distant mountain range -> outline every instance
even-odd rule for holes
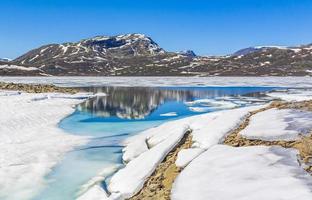
[[[0,63],[1,61],[4,62],[10,62],[12,60],[8,58],[0,58]]]
[[[235,76],[308,76],[312,75],[312,44],[295,47],[282,47],[274,46],[252,47],[240,50],[228,56],[197,56],[194,52],[190,50],[178,52],[168,52],[163,49],[155,42],[150,38],[142,34],[125,34],[127,35],[109,36],[99,36],[74,43],[52,44],[46,45],[30,51],[23,55],[11,61],[9,60],[0,59],[0,75],[47,76],[125,76]]]

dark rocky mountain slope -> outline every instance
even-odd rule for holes
[[[141,34],[129,34],[109,37],[105,36],[100,36],[89,39],[82,40],[75,43],[53,44],[43,46],[39,48],[32,50],[10,62],[0,62],[0,75],[50,75],[63,76],[67,75],[96,76],[192,76],[196,75],[201,76],[301,76],[312,75],[312,44],[296,47],[253,47],[241,50],[231,55],[225,56],[197,56],[194,52],[189,50],[184,52],[168,52],[163,49],[149,37]]]

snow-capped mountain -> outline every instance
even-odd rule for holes
[[[82,40],[78,42],[74,43],[52,44],[43,46],[37,49],[32,50],[12,62],[27,66],[35,66],[49,73],[57,75],[74,74],[80,73],[85,74],[89,73],[94,74],[100,73],[102,74],[109,73],[114,67],[118,67],[116,63],[120,62],[119,59],[129,59],[136,57],[147,56],[145,57],[160,55],[166,52],[161,48],[150,38],[142,34],[126,34],[128,35],[108,36],[99,36],[89,39]]]
[[[0,65],[8,65],[21,66],[27,68],[33,67],[39,70],[38,75],[46,74],[46,75],[101,76],[199,76],[299,76],[312,75],[312,44],[295,47],[263,46],[246,48],[238,51],[231,55],[225,56],[197,56],[193,51],[173,52],[168,52],[163,49],[149,37],[142,34],[128,34],[116,36],[100,36],[71,43],[55,44],[46,45],[30,51],[14,60],[9,62],[0,62]],[[26,75],[31,72],[26,72],[8,71],[8,67],[3,67],[0,71],[0,75]]]
[[[241,50],[233,54],[233,55],[226,59],[233,66],[235,66],[237,72],[246,75],[256,75],[290,76],[294,75],[296,76],[311,75],[310,71],[312,68],[312,44],[294,47],[274,46],[260,46]],[[221,63],[218,64],[222,65]]]
[[[61,61],[67,63],[100,62],[108,58],[121,58],[137,56],[144,56],[155,55],[159,54],[164,53],[164,50],[159,47],[153,40],[146,36],[141,34],[128,34],[126,35],[122,35],[110,37],[108,36],[99,36],[89,39],[87,39],[74,43],[52,44],[43,46],[37,49],[35,49],[16,59],[15,61],[25,65],[36,65],[40,63],[46,64],[46,62],[52,62],[57,63],[57,61]]]

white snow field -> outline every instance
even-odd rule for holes
[[[29,199],[36,195],[45,184],[44,177],[51,169],[63,156],[67,152],[73,149],[74,146],[83,144],[88,138],[69,135],[57,127],[59,121],[74,111],[74,105],[81,102],[79,95],[74,96],[70,95],[54,94],[34,94],[15,92],[0,91],[0,168],[0,199],[5,200],[14,200]]]
[[[0,77],[0,82],[30,83],[43,84],[54,84],[58,86],[69,86],[73,87],[94,86],[163,86],[188,86],[190,87],[195,86],[199,87],[210,86],[222,86],[220,87],[229,86],[263,86],[286,87],[312,87],[312,77],[5,77]]]
[[[237,199],[241,200],[312,199],[311,178],[301,169],[296,160],[296,151],[274,147],[257,147],[235,148],[219,145],[227,134],[239,125],[249,112],[265,107],[261,105],[214,112],[190,117],[168,122],[129,138],[124,142],[123,159],[126,166],[113,175],[108,184],[108,194],[99,184],[96,178],[84,186],[79,200],[112,200],[128,198],[140,190],[146,180],[164,158],[179,142],[186,132],[192,131],[193,148],[180,151],[175,165],[185,168],[175,181],[172,195],[172,199]],[[76,146],[87,142],[87,138],[67,134],[57,127],[58,122],[69,114],[74,111],[73,106],[89,95],[37,94],[29,94],[14,92],[0,92],[0,200],[31,199],[45,184],[44,177],[66,152],[70,151]],[[106,85],[115,86],[267,86],[312,87],[312,78],[308,77],[211,77],[200,78],[180,77],[75,77],[0,77],[0,81],[11,82],[53,84],[60,86],[102,86]],[[271,119],[268,127],[275,131],[269,138],[278,138],[287,139],[298,136],[298,132],[308,130],[310,123],[307,118],[312,117],[305,112],[298,112],[290,110],[285,118],[275,113],[269,113],[264,118]],[[286,100],[302,100],[309,90],[302,94],[289,98],[290,92],[281,92],[269,93],[273,97],[280,98]],[[235,105],[223,104],[219,106],[235,107]],[[273,126],[272,121],[277,121],[277,125]],[[260,133],[255,137],[264,137]],[[282,135],[278,135],[280,130],[282,130]]]
[[[185,150],[185,154],[179,154],[178,158],[184,166],[201,153],[212,146],[221,142],[227,133],[239,125],[239,124],[247,115],[251,111],[262,108],[264,106],[251,106],[253,107],[248,107],[216,112],[194,116],[165,123],[157,127],[149,129],[135,136],[126,139],[125,144],[126,146],[123,151],[123,160],[127,163],[125,167],[113,175],[108,185],[108,189],[111,194],[110,199],[122,199],[129,198],[141,189],[144,183],[164,158],[179,142],[188,130],[191,130],[194,142],[194,149]],[[84,196],[83,200],[89,200],[88,196],[99,199],[107,196],[103,190],[101,194],[98,189],[90,189]],[[97,196],[89,194],[91,190],[96,190]]]
[[[278,109],[274,108],[256,114],[252,116],[249,125],[239,133],[243,136],[249,139],[259,139],[268,141],[277,140],[294,140],[299,138],[299,134],[305,135],[309,133],[312,129],[312,112],[296,110],[294,109]]]
[[[203,153],[191,162],[178,176],[174,182],[171,197],[174,200],[183,200],[187,199],[202,200],[292,200],[296,199],[305,200],[312,200],[312,195],[311,189],[312,183],[312,177],[302,169],[298,164],[296,156],[297,152],[291,149],[286,149],[279,147],[269,147],[261,146],[236,148],[223,145],[216,145]]]
[[[144,152],[140,149],[141,154],[134,156],[139,152],[135,152],[129,145],[127,151],[133,152],[133,159],[122,169],[117,172],[111,179],[108,187],[110,192],[119,194],[123,198],[128,198],[130,197],[141,189],[146,179],[151,175],[158,165],[164,158],[174,147],[181,140],[185,133],[189,128],[183,124],[172,124],[166,127],[165,132],[162,128],[162,133],[153,135],[149,135],[149,137],[143,139],[148,143],[144,145],[143,143],[139,144],[143,147],[143,145],[147,148]],[[156,129],[156,127],[153,131],[155,134],[155,130],[161,131],[161,129]],[[137,149],[137,146],[133,148]]]
[[[199,148],[190,148],[188,149],[182,149],[182,150],[178,152],[178,156],[176,162],[175,161],[176,166],[184,168],[185,167],[195,158],[203,152],[205,151],[205,149]]]
[[[285,101],[301,101],[312,100],[312,90],[296,89],[290,89],[286,91],[277,91],[268,93],[267,95],[270,96],[274,98],[278,98]]]
[[[13,69],[25,71],[34,71],[39,70],[38,68],[34,67],[26,67],[14,65],[0,65],[0,69]]]

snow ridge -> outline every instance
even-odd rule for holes
[[[36,94],[0,91],[0,105],[1,109],[0,118],[0,156],[0,199],[7,200],[31,199],[44,187],[45,183],[44,177],[51,169],[64,155],[67,151],[72,150],[74,146],[82,144],[86,142],[86,138],[67,134],[57,127],[60,120],[74,111],[73,105],[81,102],[81,100],[74,98],[63,98],[60,96],[57,98],[46,98],[48,94]]]

